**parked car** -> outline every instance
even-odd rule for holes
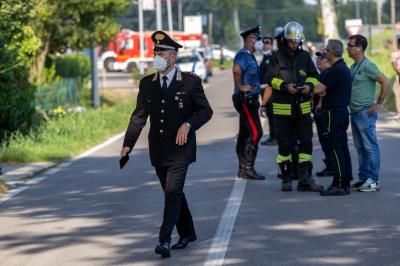
[[[212,59],[215,60],[220,60],[221,56],[221,46],[218,44],[213,44],[211,45],[212,53]],[[224,60],[233,60],[236,54],[236,52],[230,49],[223,47],[222,49]]]
[[[183,71],[187,71],[192,72],[198,75],[204,82],[208,82],[208,74],[206,66],[204,59],[199,52],[192,50],[188,50],[190,51],[179,51],[176,63],[177,63],[178,67]]]

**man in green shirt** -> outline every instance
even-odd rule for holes
[[[348,43],[347,48],[349,56],[354,60],[354,64],[350,67],[352,78],[352,91],[350,103],[351,119],[351,124],[354,143],[358,153],[359,165],[358,181],[352,185],[352,189],[362,191],[378,191],[379,187],[380,153],[376,135],[376,130],[377,112],[380,108],[387,94],[389,82],[387,78],[377,67],[373,62],[366,58],[365,53],[368,43],[366,38],[361,35],[353,35],[348,38]],[[376,87],[376,81],[381,85],[379,97],[375,101]]]

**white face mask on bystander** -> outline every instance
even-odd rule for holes
[[[263,44],[264,43],[260,40],[259,40],[255,42],[254,47],[256,51],[258,51],[262,52]]]

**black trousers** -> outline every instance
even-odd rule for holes
[[[299,154],[305,154],[312,155],[312,139],[313,135],[312,126],[312,119],[310,115],[306,115],[304,116],[293,117],[285,116],[275,116],[274,119],[276,133],[276,137],[278,141],[278,151],[279,155],[284,156],[289,156],[292,152],[296,143],[296,139],[297,137],[298,149]]]
[[[351,159],[349,150],[348,145],[347,130],[349,125],[349,113],[347,108],[338,108],[334,109],[326,110],[324,117],[324,124],[327,125],[328,134],[328,138],[332,145],[331,152],[331,156],[335,159],[333,164],[335,172],[333,181],[333,185],[344,188],[349,185],[349,184],[352,179],[352,170]]]
[[[271,139],[275,139],[276,137],[275,133],[274,118],[272,105],[272,101],[271,100],[267,103],[266,110],[266,114],[268,119],[269,129],[269,138]]]
[[[164,210],[163,219],[159,234],[159,241],[163,243],[171,241],[171,236],[173,229],[176,225],[179,236],[182,237],[189,236],[195,233],[193,221],[184,192],[183,191],[188,165],[176,165],[172,166],[155,166],[156,172],[164,192],[165,201],[164,202]]]
[[[239,129],[238,137],[237,141],[242,144],[251,143],[257,146],[263,134],[261,122],[260,123],[259,109],[260,105],[257,98],[254,100],[253,104],[248,104],[241,100],[238,94],[234,94],[232,97],[234,107],[235,107],[236,111],[240,114]]]
[[[331,142],[329,141],[328,134],[327,126],[324,123],[324,110],[320,110],[319,112],[321,113],[317,114],[314,114],[314,119],[316,126],[319,141],[321,145],[322,150],[324,154],[326,162],[332,165],[334,161],[333,162]]]

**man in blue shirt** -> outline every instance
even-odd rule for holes
[[[325,49],[328,60],[331,64],[331,68],[321,77],[320,81],[314,91],[317,95],[324,96],[322,103],[322,107],[325,111],[323,120],[327,130],[331,153],[334,160],[334,176],[332,184],[327,189],[320,192],[321,196],[337,196],[350,194],[350,181],[352,178],[352,170],[350,153],[348,146],[347,131],[349,124],[349,114],[348,107],[350,102],[351,90],[352,86],[351,81],[351,74],[342,57],[344,48],[342,42],[339,40],[330,39]]]
[[[237,139],[236,150],[239,162],[239,166],[238,177],[246,179],[254,179],[261,180],[266,178],[254,170],[254,165],[258,149],[258,144],[263,134],[259,114],[259,96],[261,92],[260,85],[260,73],[258,63],[253,55],[256,50],[261,50],[263,45],[261,38],[260,26],[241,32],[244,42],[244,46],[235,56],[233,69],[234,87],[234,93],[232,97],[234,106],[240,116],[239,127],[239,131]]]

